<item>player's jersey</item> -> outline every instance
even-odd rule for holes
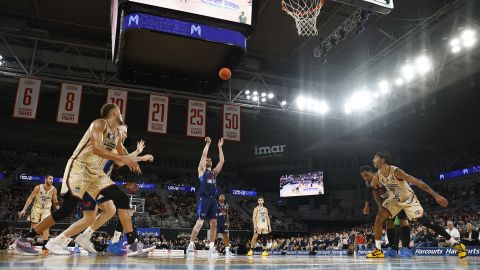
[[[383,185],[375,188],[371,187],[371,182],[367,181],[366,180],[366,184],[369,189],[373,189],[374,192],[379,195],[382,201],[386,200],[389,196],[387,190]]]
[[[106,175],[110,177],[114,167],[115,162],[112,160],[108,160],[105,164],[103,170]]]
[[[222,225],[227,222],[228,204],[226,203],[218,203],[217,210],[217,223]]]
[[[92,144],[90,140],[91,132],[91,128],[89,128],[84,135],[74,152],[71,158],[77,161],[83,162],[86,164],[86,168],[93,174],[104,174],[105,165],[107,164],[108,160],[102,158],[94,154]],[[116,148],[119,135],[118,129],[114,130],[107,123],[105,131],[103,133],[103,147],[109,151],[111,151]]]
[[[256,209],[257,209],[257,213],[256,220],[257,228],[261,229],[262,228],[268,228],[268,220],[267,222],[268,214],[268,209],[262,206],[257,206]]]
[[[384,177],[380,171],[377,172],[379,180],[379,182],[385,186],[390,199],[397,202],[408,202],[408,200],[412,200],[415,198],[414,193],[410,186],[409,186],[408,182],[402,180],[395,177],[395,172],[398,168],[394,166],[390,166],[390,170],[388,176]]]
[[[201,177],[199,177],[200,182],[199,195],[201,197],[214,197],[216,192],[216,176],[217,176],[214,170],[212,170],[206,169],[204,173]]]
[[[43,184],[39,185],[39,190],[37,194],[36,195],[33,206],[34,207],[41,209],[50,209],[52,205],[53,191],[54,193],[55,187],[53,186],[47,191],[45,190],[45,186],[46,185]]]

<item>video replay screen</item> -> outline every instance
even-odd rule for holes
[[[294,174],[284,175],[280,177],[280,197],[310,196],[315,195],[319,195],[324,194],[324,190],[323,173],[321,170],[316,172],[311,172],[300,174]]]
[[[142,4],[175,10],[214,18],[228,21],[250,25],[252,24],[252,2],[255,0],[130,0],[130,2],[134,2]]]

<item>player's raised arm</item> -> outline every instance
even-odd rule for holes
[[[219,155],[219,159],[220,159],[214,170],[217,175],[222,169],[225,161],[223,151],[223,145],[224,141],[221,137],[218,143]]]
[[[39,191],[39,185],[37,185],[32,192],[28,198],[23,208],[18,214],[19,214],[19,218],[23,218],[25,214],[26,210],[27,210],[31,203],[35,198],[35,197]]]
[[[397,178],[408,182],[420,188],[431,195],[436,200],[438,204],[444,207],[448,207],[448,200],[436,192],[425,183],[422,181],[410,175],[409,175],[402,170],[398,168],[399,169],[396,169],[394,173]]]
[[[199,163],[198,170],[199,175],[203,175],[206,169],[206,164],[208,153],[209,147],[211,143],[211,139],[208,137],[206,137],[205,140],[206,144],[203,150],[201,158]]]

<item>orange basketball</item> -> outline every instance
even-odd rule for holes
[[[219,72],[219,77],[223,80],[229,80],[231,77],[231,70],[228,68],[221,68]]]

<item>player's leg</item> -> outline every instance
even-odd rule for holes
[[[217,225],[217,220],[216,218],[214,219],[210,219],[210,238],[211,240],[209,244],[209,255],[212,256],[218,256],[218,252],[215,249],[215,244],[217,232],[216,233]]]
[[[401,257],[408,257],[412,256],[412,253],[410,249],[410,226],[407,215],[406,214],[404,210],[403,210],[396,216],[399,218],[400,232],[401,239],[402,243],[402,248],[399,253]]]
[[[200,197],[197,202],[197,209],[196,214],[197,220],[193,228],[192,227],[192,231],[189,244],[186,251],[188,256],[189,255],[193,255],[194,249],[194,242],[198,235],[203,225],[207,213],[206,209],[208,206],[205,200],[205,198]]]
[[[248,256],[252,256],[253,254],[253,250],[255,246],[258,236],[258,234],[255,230],[251,240],[250,245],[250,249],[248,253]]]
[[[111,243],[115,243],[119,242],[121,236],[123,232],[123,227],[121,223],[122,222],[117,222],[117,224],[111,241],[113,242]]]
[[[384,207],[380,207],[380,208],[376,216],[374,226],[375,246],[374,250],[371,253],[367,254],[367,258],[382,258],[385,256],[384,255],[381,248],[381,239],[383,227],[384,222],[389,218],[392,216],[389,210],[388,210]],[[384,201],[384,205],[385,207],[385,203]]]
[[[269,256],[266,249],[267,245],[268,232],[265,228],[265,230],[262,230],[260,235],[262,244],[262,256]]]

